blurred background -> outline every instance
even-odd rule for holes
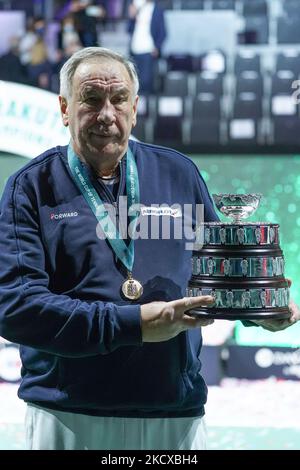
[[[197,164],[211,192],[242,193],[259,192],[264,195],[260,207],[250,220],[280,223],[281,246],[285,256],[285,273],[292,281],[291,295],[300,306],[300,125],[298,99],[300,88],[300,0],[162,0],[155,2],[160,14],[157,18],[156,33],[150,46],[144,39],[144,31],[132,22],[144,0],[70,1],[48,0],[0,0],[0,195],[9,175],[50,146],[68,143],[68,132],[61,124],[57,96],[59,89],[58,73],[63,63],[77,50],[85,46],[100,45],[132,57],[138,66],[141,82],[141,89],[137,123],[133,136],[146,142],[169,146],[185,153]],[[282,332],[270,333],[260,328],[246,328],[240,322],[218,321],[203,330],[204,346],[202,353],[203,373],[209,386],[207,417],[210,449],[300,449],[300,324]],[[20,449],[25,445],[22,427],[24,404],[17,399],[16,392],[20,374],[18,346],[0,339],[0,449]]]

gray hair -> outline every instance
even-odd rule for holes
[[[100,47],[87,47],[76,52],[65,62],[60,71],[60,95],[66,99],[71,98],[73,77],[78,66],[83,62],[94,59],[106,59],[118,61],[124,65],[131,79],[134,86],[134,96],[138,95],[139,83],[137,72],[134,63],[121,55],[109,49]]]

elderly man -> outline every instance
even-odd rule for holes
[[[216,216],[206,186],[192,161],[175,151],[129,140],[130,132],[136,121],[138,82],[134,66],[118,54],[102,48],[87,48],[75,53],[61,69],[60,106],[64,125],[69,126],[71,137],[70,146],[52,148],[33,160],[9,179],[0,205],[0,335],[21,345],[22,375],[19,397],[28,403],[26,422],[27,447],[34,449],[205,449],[204,407],[207,390],[200,373],[201,327],[212,322],[191,317],[185,312],[192,307],[213,304],[213,297],[184,298],[185,290],[191,273],[187,236],[177,237],[175,229],[166,234],[162,228],[167,221],[173,230],[178,220],[184,221],[184,205],[191,206],[191,214],[186,223],[190,229],[197,223],[196,205],[204,205],[204,220],[215,220]]]

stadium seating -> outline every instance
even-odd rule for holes
[[[194,11],[209,18],[213,15],[236,18],[235,46],[217,42],[218,31],[211,30],[212,42],[206,47],[204,43],[199,44],[199,52],[191,52],[189,47],[162,50],[160,57],[155,61],[155,74],[153,92],[151,96],[141,96],[138,108],[138,122],[134,132],[135,137],[152,142],[174,143],[186,149],[188,145],[219,146],[220,151],[225,151],[236,145],[256,145],[260,151],[262,145],[271,146],[298,142],[298,137],[291,134],[298,132],[299,105],[296,101],[294,95],[300,75],[300,0],[158,0],[158,4],[166,10],[168,21],[172,21],[172,15],[181,15],[183,11],[188,17]],[[54,72],[51,78],[52,91],[58,92],[58,74]],[[26,5],[31,2],[13,0],[0,3],[1,9],[7,2],[15,8],[17,4]],[[32,13],[32,4],[26,11]],[[124,24],[120,24],[120,30],[124,31]],[[206,27],[210,29],[209,20]]]

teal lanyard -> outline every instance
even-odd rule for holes
[[[110,217],[100,197],[96,191],[90,179],[87,169],[84,167],[70,144],[68,145],[68,163],[74,179],[79,189],[92,210],[114,252],[118,258],[123,264],[129,272],[132,272],[134,261],[134,240],[131,238],[129,245],[127,246],[122,238]],[[130,148],[128,146],[126,157],[126,188],[128,207],[129,219],[132,230],[132,234],[134,234],[139,214],[139,210],[133,210],[132,206],[140,202],[138,173],[134,157]]]

